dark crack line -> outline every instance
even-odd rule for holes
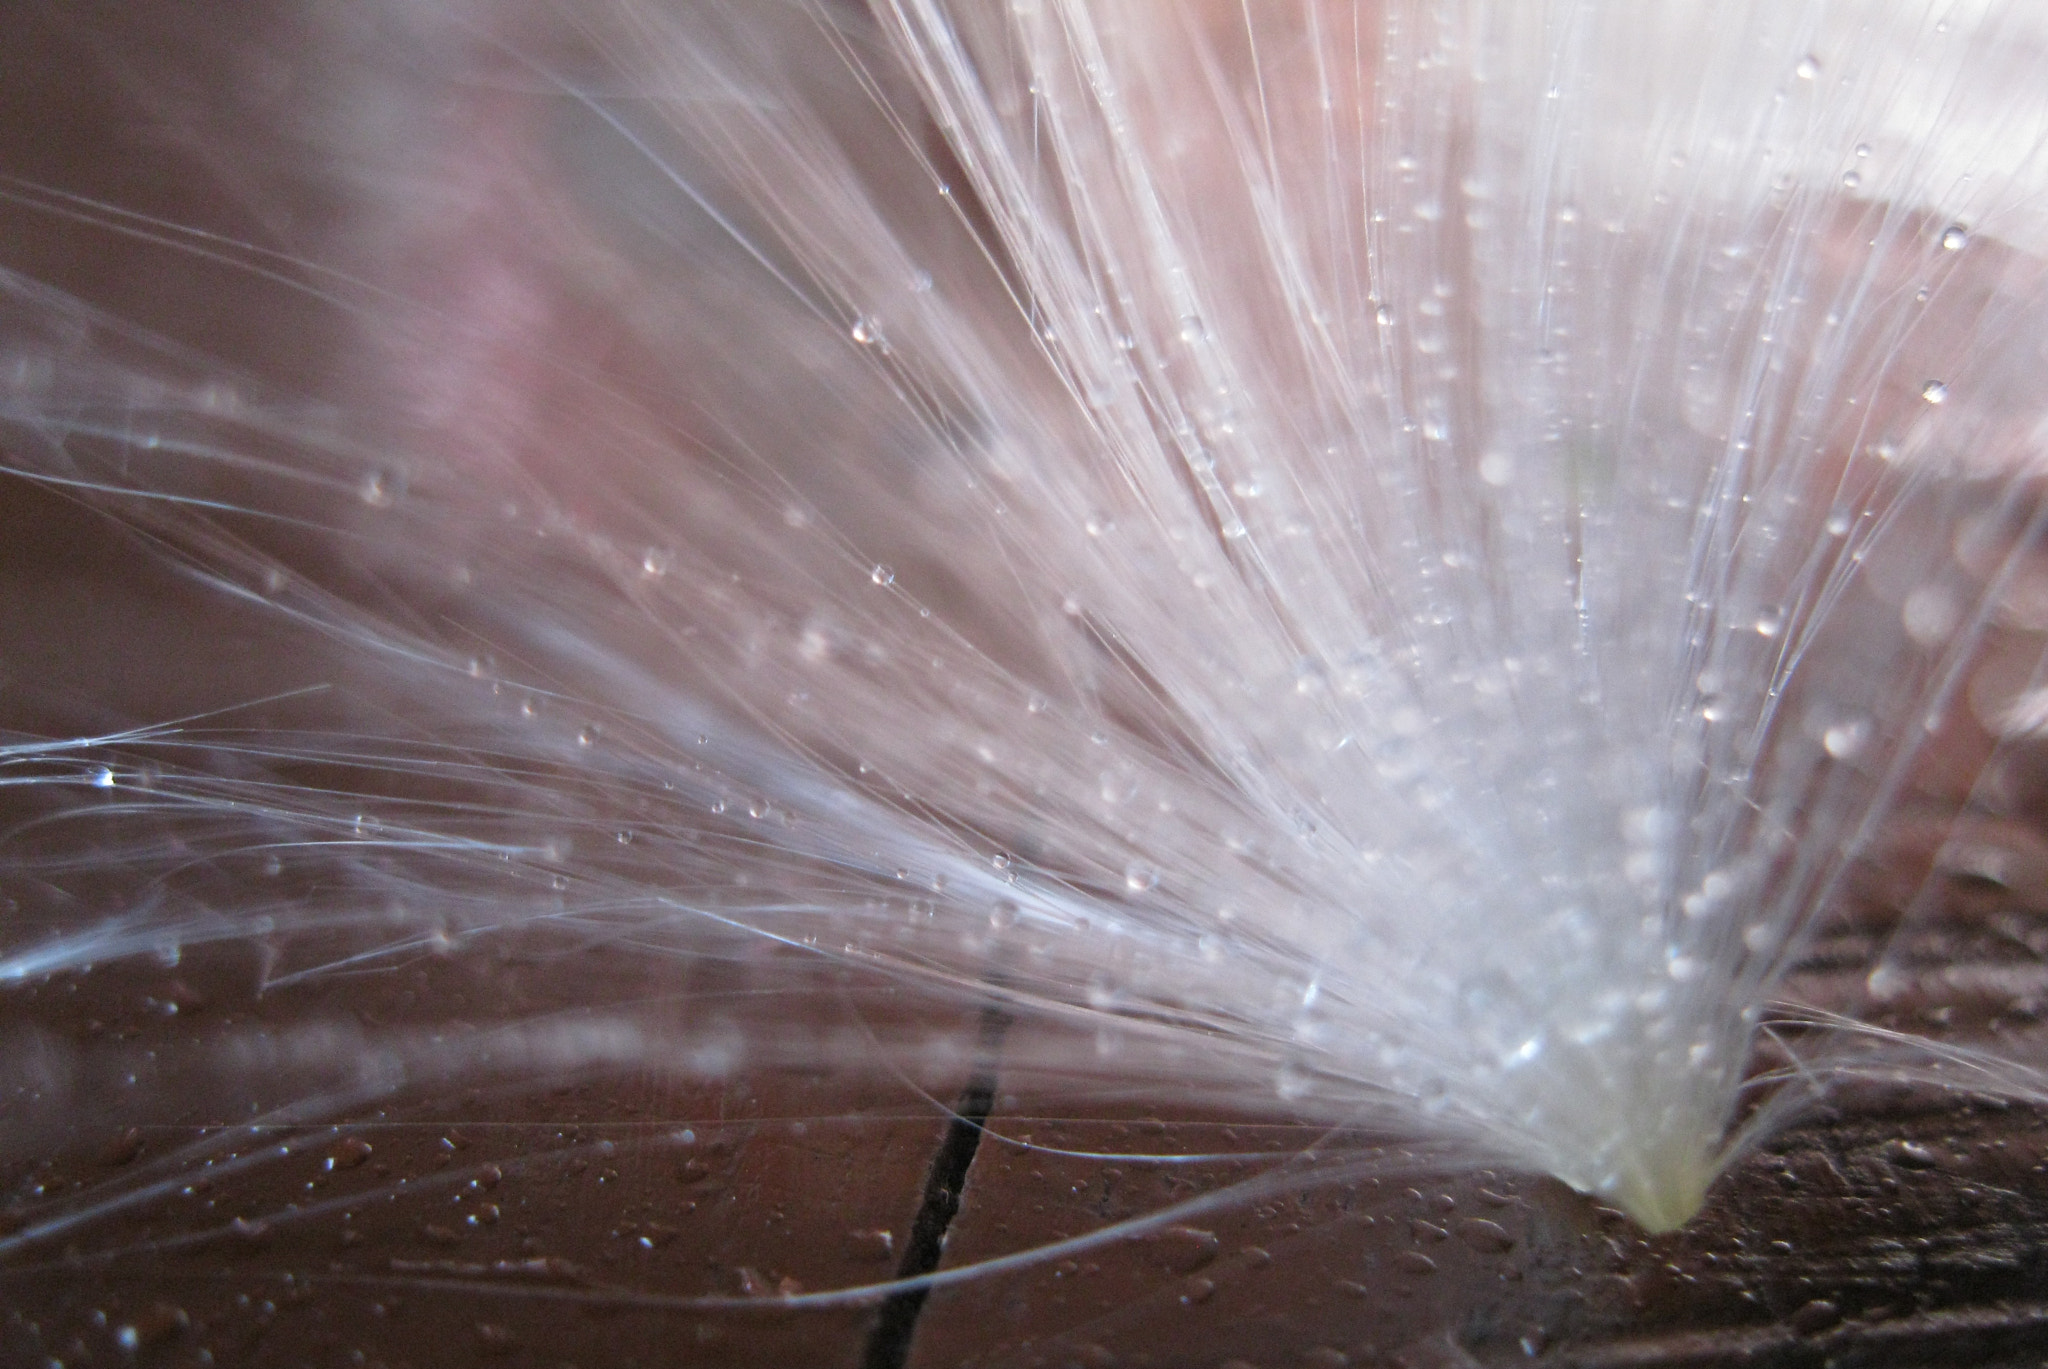
[[[1000,1048],[1011,1019],[999,1005],[983,1007],[974,1071],[954,1107],[954,1114],[929,1169],[923,1195],[897,1274],[900,1279],[914,1278],[936,1271],[943,1254],[947,1232],[960,1207],[966,1182],[995,1098]],[[891,1295],[881,1306],[862,1361],[862,1369],[903,1369],[908,1360],[918,1321],[931,1289],[921,1286]]]

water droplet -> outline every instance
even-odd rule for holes
[[[323,1167],[328,1170],[349,1169],[360,1166],[374,1154],[372,1144],[357,1137],[348,1137],[339,1142],[326,1158]]]
[[[1853,169],[1844,172],[1841,178],[1841,182],[1844,187],[1853,189],[1859,187],[1861,183],[1861,174]]]
[[[1843,537],[1849,532],[1853,524],[1851,517],[1846,513],[1838,512],[1830,515],[1825,524],[1825,529],[1830,537]]]
[[[1949,388],[1947,384],[1938,380],[1929,380],[1922,387],[1920,393],[1923,400],[1931,405],[1940,405],[1948,398]]]
[[[1867,720],[1855,719],[1830,726],[1824,731],[1822,739],[1824,749],[1829,756],[1838,760],[1848,760],[1860,753],[1868,739],[1870,732],[1870,726]]]
[[[1517,1239],[1498,1223],[1485,1218],[1467,1218],[1458,1223],[1458,1234],[1465,1243],[1473,1249],[1488,1253],[1502,1253],[1512,1248]]]
[[[855,342],[865,345],[873,343],[879,336],[879,325],[873,320],[863,315],[856,318],[850,329],[850,335]]]
[[[1956,627],[1960,616],[1953,598],[1944,588],[1936,585],[1926,585],[1912,591],[1901,606],[1901,621],[1909,637],[1921,646],[1932,647],[1945,641]]]
[[[373,471],[364,480],[359,488],[359,496],[366,505],[380,508],[390,506],[394,498],[389,476],[381,471]]]
[[[644,576],[651,579],[657,579],[666,575],[671,568],[672,560],[668,553],[656,548],[649,548],[643,555],[641,569]]]
[[[1150,867],[1142,864],[1134,863],[1125,868],[1125,884],[1128,891],[1135,893],[1144,893],[1153,890],[1159,882],[1158,872]]]
[[[1872,147],[1867,143],[1858,143],[1854,149],[1854,155],[1859,159],[1867,159],[1872,153]]]
[[[892,1230],[876,1228],[852,1230],[848,1233],[847,1242],[849,1253],[858,1260],[877,1263],[888,1261],[894,1254],[894,1242]]]
[[[476,1336],[485,1354],[500,1355],[516,1350],[519,1341],[510,1327],[495,1323],[478,1322],[473,1325]]]
[[[108,789],[115,787],[116,779],[113,771],[109,766],[101,765],[94,769],[91,776],[91,782],[95,788]]]
[[[873,584],[886,587],[893,584],[895,579],[895,573],[889,566],[878,563],[871,568],[870,577]]]
[[[1819,59],[1814,54],[1807,54],[1798,61],[1794,69],[1795,75],[1800,79],[1809,81],[1816,80],[1822,69]]]
[[[1192,345],[1207,341],[1208,331],[1204,322],[1199,316],[1190,314],[1180,319],[1179,336],[1182,342]]]
[[[1960,225],[1951,225],[1944,230],[1940,237],[1940,246],[1947,251],[1959,251],[1968,244],[1968,231]]]
[[[1911,1170],[1926,1170],[1938,1167],[1941,1158],[1930,1148],[1918,1142],[1901,1138],[1887,1143],[1881,1150],[1882,1157],[1892,1165]]]
[[[1754,625],[1754,629],[1759,636],[1769,639],[1778,637],[1783,630],[1785,623],[1785,618],[1782,610],[1772,609],[1760,615]]]

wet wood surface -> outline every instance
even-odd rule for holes
[[[0,994],[19,1104],[26,1041],[72,1069],[74,1085],[112,1092],[92,1070],[144,1062],[128,1111],[94,1097],[28,1140],[29,1107],[12,1108],[0,1290],[7,1364],[459,1365],[1262,1366],[2037,1364],[2048,1351],[2048,1115],[1898,1089],[1855,1092],[1756,1151],[1720,1182],[1704,1215],[1678,1234],[1648,1239],[1623,1217],[1549,1180],[1487,1170],[1429,1171],[1391,1144],[1361,1166],[1361,1142],[1262,1113],[1188,1115],[1105,1095],[1005,1092],[999,1064],[964,1183],[935,1194],[934,1167],[964,1125],[948,1111],[974,1095],[980,1029],[971,1007],[747,956],[681,969],[586,950],[577,970],[607,976],[636,1013],[582,1009],[558,958],[451,957],[255,997],[246,945],[165,965],[130,961]],[[330,1050],[390,1065],[393,1027],[411,1016],[472,1037],[511,1017],[543,1021],[550,992],[594,1034],[667,1031],[684,1052],[818,1018],[816,1064],[708,1059],[610,1070],[574,1056],[559,1081],[494,1073],[383,1085],[376,1101],[288,1116],[305,1083],[284,1044],[320,1025]],[[904,1270],[913,1231],[939,1219],[942,1270],[973,1266],[1165,1210],[1184,1214],[1127,1238],[994,1270],[931,1291],[895,1338],[878,1336],[881,1299],[817,1308],[803,1296],[885,1282]],[[255,1077],[153,1088],[146,1063],[174,1058],[181,1041],[270,1038],[276,1097]],[[932,1033],[896,1074],[845,1055],[833,1018],[848,1007],[883,1040],[913,1040],[889,1024],[916,1020]]]

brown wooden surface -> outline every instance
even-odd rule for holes
[[[605,951],[511,967],[495,958],[450,957],[252,998],[249,947],[234,946],[167,967],[129,963],[0,994],[5,1041],[85,1072],[71,1108],[13,1099],[0,1210],[17,1233],[77,1206],[76,1195],[156,1187],[146,1198],[0,1257],[0,1363],[463,1365],[857,1364],[874,1309],[783,1312],[784,1295],[885,1280],[893,1274],[945,1122],[921,1091],[957,1092],[960,1069],[907,1059],[903,1077],[833,1065],[821,1045],[839,1039],[838,1007],[886,1030],[892,1014],[911,1012],[938,1030],[950,1009],[902,1003],[892,988],[739,961],[681,968]],[[513,1010],[532,1014],[569,970],[604,978],[639,1015],[587,1014],[593,1032],[669,1030],[681,1051],[738,1038],[796,1040],[787,988],[822,1025],[817,1065],[793,1057],[719,1078],[686,1059],[536,1081],[479,1070],[473,1083],[425,1077],[376,1100],[296,1125],[274,1111],[305,1086],[305,1075],[149,1078],[148,1061],[193,1040],[285,1040],[321,1023],[339,1049],[382,1042],[408,1012],[453,1035],[487,1033]],[[95,1059],[144,1068],[131,1104]],[[547,981],[530,995],[518,991],[523,971]],[[554,988],[569,1013],[583,988]],[[725,1309],[692,1306],[705,1297],[745,1302]]]
[[[142,1076],[125,1112],[100,1090],[53,1120],[15,1093],[1,1190],[9,1227],[27,1231],[82,1193],[164,1181],[147,1199],[11,1251],[0,1262],[0,1362],[25,1364],[871,1365],[875,1305],[809,1309],[787,1297],[885,1280],[899,1269],[953,1101],[965,1086],[972,1053],[904,1052],[905,1075],[821,1053],[814,1069],[786,1059],[718,1079],[666,1067],[586,1071],[576,1080],[424,1081],[338,1115],[288,1125],[268,1110],[304,1083],[289,1074],[180,1085]],[[1328,1177],[1354,1142],[1259,1114],[1186,1116],[1100,1096],[1004,1095],[1001,1085],[944,1248],[945,1269],[1039,1247],[1284,1168],[1291,1182],[1129,1239],[937,1289],[917,1317],[909,1365],[1260,1366],[2037,1364],[2048,1355],[2048,1115],[1903,1092],[1863,1091],[1764,1147],[1718,1185],[1707,1213],[1680,1234],[1647,1240],[1624,1218],[1550,1181],[1488,1171],[1426,1173],[1389,1158],[1378,1175]],[[252,997],[249,947],[238,944],[170,966],[132,961],[0,994],[0,1026],[17,1053],[32,1028],[50,1059],[141,1061],[212,1033],[275,1033],[325,1021],[340,1043],[374,1041],[409,1014],[461,1033],[589,992],[556,958],[449,957]],[[896,1043],[911,1020],[963,1045],[976,1035],[972,1011],[772,960],[681,965],[586,951],[575,968],[642,991],[613,1001],[664,1004],[634,1020],[701,1043],[705,1014],[743,1032],[802,1036],[805,1013],[828,1043],[845,1009]],[[1314,1141],[1329,1158],[1313,1166],[1286,1159]],[[260,1129],[223,1126],[256,1105]],[[1210,1155],[1187,1166],[1146,1157]]]

